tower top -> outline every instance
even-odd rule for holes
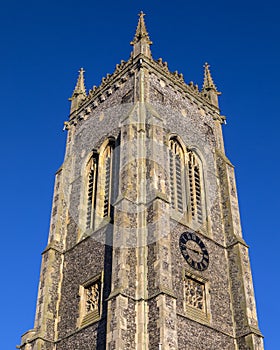
[[[144,19],[145,14],[144,14],[142,10],[139,14],[139,18],[138,23],[133,41],[132,40],[130,44],[133,46],[133,55],[134,59],[140,53],[145,55],[149,57],[151,57],[151,53],[150,46],[152,42],[149,37],[149,35],[147,31]]]

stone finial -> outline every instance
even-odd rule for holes
[[[150,40],[146,27],[144,19],[145,14],[144,14],[142,10],[138,15],[139,17],[138,23],[135,35],[133,40],[131,43],[132,46],[141,40],[144,39],[146,40],[148,44],[152,44],[152,42]]]
[[[139,14],[139,18],[137,27],[135,35],[133,40],[130,44],[134,47],[133,50],[133,56],[134,58],[139,54],[141,53],[149,57],[151,57],[150,44],[151,46],[152,42],[149,37],[146,27],[144,19],[145,14],[144,14],[142,10]]]
[[[204,76],[203,89],[212,89],[216,91],[218,91],[217,90],[212,78],[209,67],[211,66],[206,62],[204,65]]]
[[[77,94],[86,94],[86,90],[85,86],[84,77],[85,70],[82,68],[80,68],[79,73],[79,74],[73,95],[76,93]]]
[[[217,89],[212,78],[209,67],[211,66],[206,62],[204,66],[204,80],[203,84],[202,93],[211,103],[217,107],[218,107],[218,95],[222,94],[217,90]]]
[[[79,74],[76,85],[71,98],[68,99],[71,101],[71,107],[70,111],[71,113],[78,108],[81,102],[87,97],[84,79],[84,74],[85,70],[82,68],[80,68],[79,73]]]

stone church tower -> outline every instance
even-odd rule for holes
[[[64,161],[56,176],[48,245],[43,253],[35,323],[34,328],[23,335],[20,350],[158,350],[184,349],[191,350],[228,350],[263,349],[263,341],[258,326],[252,280],[247,246],[242,237],[233,165],[225,155],[221,125],[226,120],[220,113],[218,103],[219,93],[212,79],[208,63],[204,67],[204,82],[201,90],[192,82],[186,84],[181,73],[169,71],[166,61],[152,59],[150,39],[144,21],[144,14],[140,13],[135,36],[131,44],[133,48],[130,58],[116,65],[115,73],[106,75],[99,87],[94,87],[87,95],[84,83],[84,72],[81,68],[71,100],[70,119],[64,124],[68,134]]]

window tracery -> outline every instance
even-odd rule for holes
[[[110,140],[103,150],[99,154],[95,150],[88,163],[86,169],[86,185],[84,201],[85,203],[84,221],[86,230],[95,228],[102,222],[103,218],[110,217],[112,213],[110,209],[111,196],[112,178],[113,157],[114,143]]]
[[[177,140],[173,138],[169,142],[169,160],[170,180],[171,202],[172,208],[178,210],[179,212],[183,212],[185,208],[184,201],[185,203],[184,179],[185,175],[184,158],[184,154],[183,150],[181,146]]]
[[[95,195],[96,187],[96,181],[97,165],[97,161],[96,157],[92,156],[89,162],[87,169],[87,197],[86,218],[86,229],[93,228],[94,214]]]
[[[200,282],[186,276],[185,281],[185,299],[186,305],[190,306],[194,308],[203,311],[204,313],[206,309],[205,300],[205,287],[204,283]]]
[[[112,177],[113,155],[113,144],[109,143],[104,150],[100,156],[100,179],[98,189],[100,193],[99,202],[99,214],[100,218],[110,217],[111,212],[110,211],[111,192],[112,182]]]
[[[102,288],[102,287],[102,273],[90,281],[85,284],[80,286],[80,314],[78,320],[78,326],[81,327],[85,326],[100,319],[101,313]]]
[[[169,141],[169,163],[170,187],[171,207],[175,210],[181,213],[186,213],[189,221],[201,225],[204,223],[206,208],[202,170],[202,164],[197,154],[192,150],[185,151],[176,137],[172,137]]]
[[[99,314],[100,302],[100,285],[99,281],[96,281],[95,283],[86,288],[86,311],[87,315],[88,313],[97,311]]]
[[[198,158],[193,151],[188,151],[188,174],[189,192],[190,190],[189,198],[189,202],[191,218],[198,223],[201,224],[203,223],[203,211],[204,209],[202,205],[202,195],[203,197],[202,188],[202,181],[201,166]]]

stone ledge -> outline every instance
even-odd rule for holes
[[[235,246],[235,245],[240,244],[246,247],[246,248],[250,248],[249,247],[244,240],[240,237],[238,237],[236,236],[233,242],[226,246],[226,249],[229,249]]]
[[[119,295],[121,295],[136,302],[141,301],[148,301],[162,294],[164,294],[176,299],[177,299],[177,297],[174,293],[173,291],[168,288],[162,287],[160,287],[157,292],[156,292],[150,296],[149,296],[146,298],[137,298],[130,296],[122,291],[121,289],[116,289],[113,291],[111,293],[107,299],[105,300],[108,301]]]
[[[264,337],[259,329],[253,326],[247,326],[248,331],[244,333],[240,334],[237,335],[236,338],[242,338],[247,336],[251,334],[253,334],[261,337],[264,338]]]
[[[62,254],[64,254],[64,252],[62,248],[60,246],[62,245],[55,241],[53,241],[49,243],[42,253],[43,254],[50,250],[54,250],[59,253]]]
[[[55,341],[48,339],[45,338],[41,336],[36,334],[36,331],[30,330],[25,333],[22,338],[22,343],[21,345],[17,346],[17,348],[22,349],[28,344],[33,343],[38,340],[42,340],[41,341],[53,344],[55,344]],[[34,333],[33,337],[29,339],[30,338],[23,338],[23,337],[27,336],[29,332],[30,332],[33,331]]]
[[[212,326],[208,323],[203,323],[199,322],[195,319],[192,318],[187,315],[177,312],[177,316],[179,316],[183,318],[189,319],[189,320],[197,323],[217,332],[222,333],[222,334],[227,336],[233,339],[235,339],[237,338],[233,335],[221,330],[216,328]]]
[[[234,166],[224,153],[222,152],[218,149],[215,150],[217,156],[219,156],[225,163],[234,168]]]

